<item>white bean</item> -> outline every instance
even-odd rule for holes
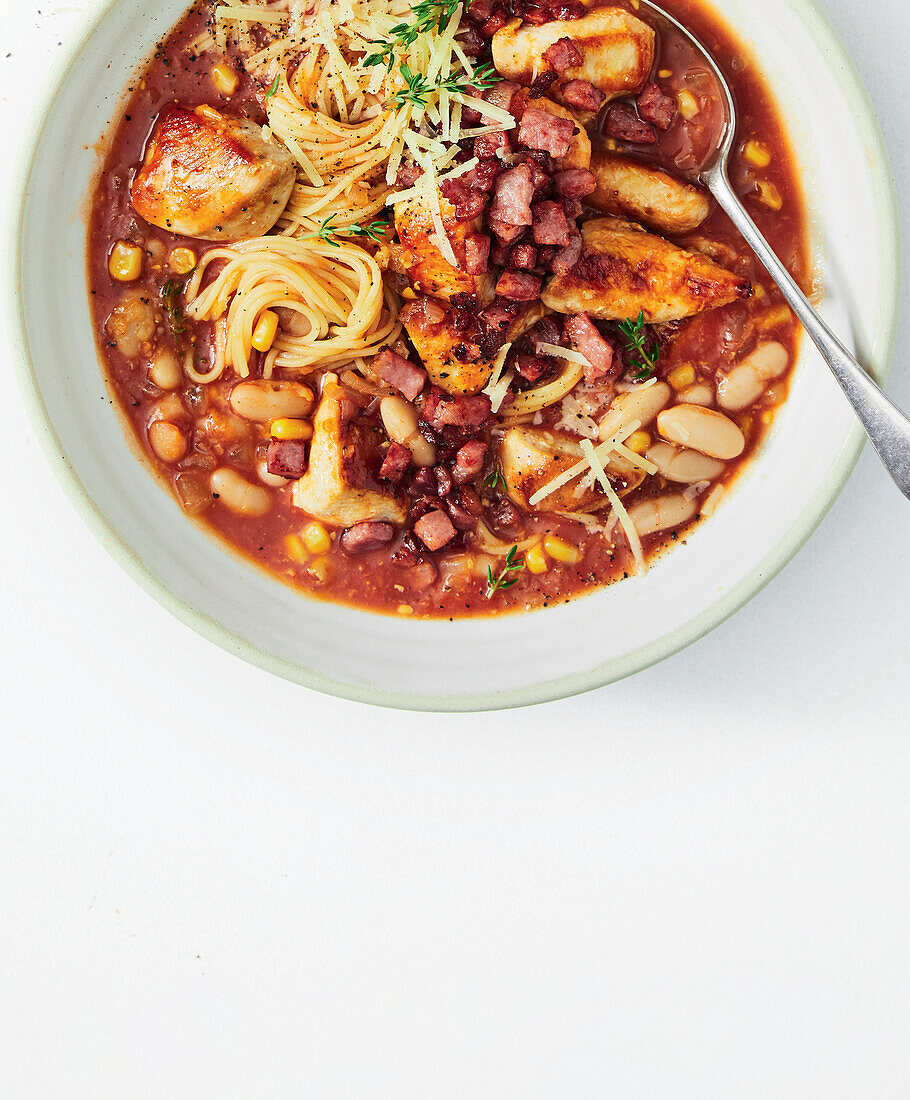
[[[599,423],[599,436],[602,441],[609,439],[625,426],[635,421],[639,421],[642,428],[646,427],[668,403],[671,393],[670,386],[664,382],[657,383],[622,394],[614,399],[613,403]]]
[[[658,471],[666,480],[686,484],[692,484],[702,481],[710,481],[717,477],[724,469],[723,462],[694,450],[680,449],[664,442],[657,442],[646,451],[646,457],[658,467]]]
[[[418,426],[418,415],[416,407],[403,398],[395,396],[385,396],[380,403],[380,413],[388,438],[394,442],[407,446],[411,451],[414,463],[419,466],[433,466],[437,458],[435,444],[425,438],[420,432]]]
[[[148,431],[149,441],[156,455],[163,461],[169,463],[174,463],[180,460],[186,452],[187,444],[186,437],[179,427],[167,420],[156,420],[150,424]]]
[[[213,472],[210,479],[211,490],[226,506],[236,513],[247,516],[260,516],[266,513],[272,504],[270,494],[263,488],[254,486],[233,469],[226,467],[221,467]]]
[[[777,341],[761,344],[723,376],[718,379],[717,388],[718,403],[725,409],[735,411],[745,408],[760,397],[769,381],[781,376],[789,365],[788,349]]]
[[[151,360],[149,367],[149,377],[155,386],[163,390],[174,390],[180,385],[183,379],[183,373],[176,357],[170,349],[162,347],[157,350]]]
[[[172,392],[164,397],[154,405],[150,417],[150,421],[167,420],[177,420],[187,417],[186,408],[179,394]]]
[[[257,473],[261,481],[266,485],[275,488],[284,486],[288,484],[288,480],[281,476],[270,473],[268,470],[267,460],[263,458],[257,462],[256,467]]]
[[[235,413],[250,421],[265,422],[279,418],[303,418],[313,409],[313,391],[303,384],[289,381],[273,381],[261,380],[243,382],[234,387],[230,395],[230,404]]]
[[[675,527],[693,518],[698,509],[697,501],[686,498],[682,493],[673,493],[664,496],[645,500],[629,508],[629,517],[639,535],[644,536]]]
[[[663,438],[713,457],[727,460],[736,458],[745,448],[745,439],[739,427],[724,415],[711,409],[689,404],[681,404],[660,412],[657,418],[658,429]]]
[[[706,383],[695,383],[680,393],[680,399],[686,403],[703,406],[709,406],[713,404],[714,400],[714,392],[711,386]]]

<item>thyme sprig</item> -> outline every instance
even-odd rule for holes
[[[379,50],[364,57],[363,64],[367,66],[386,64],[389,70],[393,68],[396,51],[405,52],[419,37],[435,28],[441,33],[445,31],[458,6],[459,0],[421,0],[413,6],[414,19],[407,23],[401,23],[391,28],[389,41],[373,40],[369,44],[379,46]]]
[[[487,89],[502,78],[491,65],[480,66],[469,78],[465,72],[431,82],[424,74],[412,72],[407,62],[401,62],[400,71],[406,83],[406,87],[393,94],[391,101],[396,108],[410,103],[415,106],[425,108],[430,97],[440,92],[470,94],[474,91]]]
[[[485,595],[488,600],[498,591],[506,590],[517,583],[518,577],[510,577],[510,574],[523,569],[525,564],[524,560],[516,560],[517,546],[513,545],[507,553],[503,569],[495,577],[492,571],[492,567],[488,565],[487,570],[488,583]]]
[[[380,244],[384,238],[384,232],[390,223],[390,217],[386,216],[376,219],[364,227],[356,224],[350,225],[336,225],[337,214],[332,214],[321,222],[318,228],[311,233],[303,234],[301,239],[320,239],[333,247],[339,247],[339,241],[334,238],[339,235],[345,236],[369,238]]]
[[[507,488],[506,482],[501,468],[498,464],[487,474],[483,480],[484,485],[492,491],[495,491],[499,485],[504,492]]]
[[[653,374],[659,358],[659,348],[656,342],[649,343],[648,334],[644,327],[643,311],[640,311],[637,320],[628,319],[618,323],[619,330],[626,342],[626,350],[629,356],[628,362],[631,367],[636,367],[635,381],[644,381],[650,378]]]

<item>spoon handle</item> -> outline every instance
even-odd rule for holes
[[[822,355],[854,409],[884,465],[904,495],[910,499],[910,419],[894,405],[864,370],[812,306],[778,258],[735,194],[724,169],[717,168],[705,175],[704,182],[763,264]]]

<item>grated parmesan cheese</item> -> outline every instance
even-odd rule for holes
[[[647,572],[647,568],[639,535],[629,515],[622,502],[609,480],[601,463],[596,450],[590,440],[582,440],[581,447],[589,462],[597,480],[600,484],[608,498],[628,539],[639,574]]]

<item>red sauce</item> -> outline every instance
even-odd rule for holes
[[[502,541],[524,543],[551,532],[579,549],[579,561],[570,565],[551,560],[544,574],[522,569],[506,575],[515,583],[489,600],[485,576],[473,564],[489,562],[467,535],[456,548],[424,555],[432,564],[407,567],[390,564],[391,548],[355,555],[344,552],[336,537],[328,554],[299,554],[300,543],[287,538],[300,533],[310,520],[291,504],[289,487],[273,488],[270,511],[256,519],[235,514],[209,492],[207,479],[214,466],[230,465],[255,485],[266,438],[264,426],[249,425],[235,437],[226,399],[234,378],[207,387],[184,383],[169,396],[149,380],[150,344],[178,351],[162,305],[161,290],[174,276],[167,259],[177,247],[191,248],[197,258],[215,244],[175,236],[145,223],[130,206],[130,188],[157,116],[171,103],[192,109],[204,103],[262,124],[262,88],[243,71],[235,49],[230,58],[241,76],[233,96],[220,95],[212,77],[213,54],[197,55],[190,46],[213,22],[208,1],[199,0],[157,50],[130,92],[123,114],[114,126],[93,197],[88,246],[88,283],[101,356],[137,444],[194,517],[256,564],[311,595],[387,612],[452,617],[548,606],[625,577],[632,568],[629,548],[622,538],[612,547],[602,534],[552,514],[523,515],[517,528],[498,532]],[[803,287],[810,282],[804,201],[787,138],[772,97],[753,61],[728,28],[695,0],[673,0],[665,5],[710,48],[733,88],[740,124],[730,177],[762,232]],[[656,372],[660,380],[693,363],[708,378],[749,351],[762,336],[785,344],[794,362],[800,333],[775,287],[722,212],[716,206],[697,231],[673,240],[684,246],[700,245],[724,266],[753,280],[755,296],[684,321],[664,344]],[[787,376],[774,381],[755,405],[732,415],[748,441],[741,457],[728,463],[720,481],[730,483],[754,455],[787,389]],[[698,65],[684,42],[672,34],[662,36],[654,71],[666,88],[699,90]],[[183,411],[168,413],[190,439],[186,455],[176,463],[161,462],[149,445],[148,426],[162,400]],[[112,338],[110,318],[126,296],[152,319],[153,335],[135,355]],[[680,119],[645,157],[669,166],[705,139],[713,118],[707,108],[700,119],[703,131]],[[116,241],[137,242],[144,250],[141,278],[129,284],[114,282],[108,270],[109,253]],[[683,540],[690,525],[642,540],[648,557]],[[748,141],[759,141],[772,155],[768,166],[755,169],[739,154]],[[627,504],[667,487],[655,476],[629,497]],[[496,503],[493,490],[478,481],[478,489],[489,509]],[[205,346],[210,326],[198,325],[196,339]],[[779,200],[779,210],[766,205],[767,194]],[[553,410],[546,410],[544,424],[556,418]]]

